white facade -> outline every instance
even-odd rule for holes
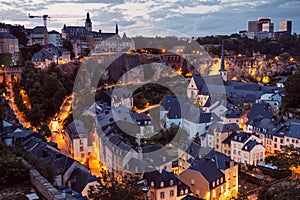
[[[257,144],[252,148],[246,145],[250,140],[254,140],[259,143],[261,143],[261,140],[257,137],[253,135],[251,135],[248,139],[243,142],[241,141],[239,141],[239,136],[235,136],[234,140],[231,140],[231,158],[235,161],[239,163],[246,164],[256,165],[258,162],[263,161],[264,161],[265,157],[265,147],[261,144]]]
[[[195,123],[186,119],[183,119],[182,121],[182,125],[181,127],[185,130],[186,130],[188,134],[190,139],[191,139],[195,136],[198,131],[199,135],[201,135],[205,133],[205,129],[208,124],[209,123]]]

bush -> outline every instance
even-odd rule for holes
[[[288,170],[276,170],[270,169],[260,166],[257,167],[263,172],[263,174],[271,176],[272,178],[279,179],[285,178],[289,176],[290,174],[291,176],[291,170],[287,169]]]

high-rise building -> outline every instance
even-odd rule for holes
[[[257,21],[248,21],[248,32],[261,32],[262,29],[260,23]]]
[[[293,33],[292,32],[292,21],[284,21],[280,22],[280,30],[278,31],[283,32],[287,32],[289,34]]]
[[[271,23],[271,18],[260,18],[262,17],[258,18],[258,20],[254,21],[248,21],[248,32],[273,32],[274,30],[274,25],[275,24]]]
[[[274,23],[262,23],[262,32],[274,32]]]

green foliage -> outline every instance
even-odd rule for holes
[[[15,101],[18,106],[20,110],[24,112],[26,116],[26,120],[30,121],[31,124],[36,127],[40,126],[45,133],[45,136],[50,136],[50,130],[46,128],[46,124],[47,120],[51,118],[58,112],[61,105],[66,95],[71,94],[72,90],[73,82],[67,75],[63,74],[59,68],[55,64],[51,64],[48,70],[44,72],[39,69],[34,68],[34,67],[31,63],[27,63],[21,74],[22,78],[20,83],[15,83],[14,87]],[[20,88],[23,88],[26,92],[30,100],[31,108],[27,109],[25,105],[23,105],[22,98],[20,95]]]
[[[225,49],[234,53],[235,54],[241,53],[251,57],[252,52],[259,52],[267,55],[271,57],[278,56],[280,53],[287,52],[294,56],[300,56],[299,48],[300,50],[300,39],[296,36],[282,36],[279,40],[275,41],[268,39],[264,39],[260,42],[254,39],[242,38],[238,35],[233,35],[229,36],[209,36],[198,38],[197,41],[200,45],[207,45],[207,50],[210,54],[219,55],[221,54],[221,48],[216,48],[212,45],[220,45],[224,40],[224,49]],[[234,37],[236,39],[230,39]]]
[[[284,170],[276,170],[270,169],[263,167],[259,166],[258,168],[263,172],[263,174],[271,176],[273,178],[277,179],[281,179],[287,177],[291,174],[291,170],[288,169]]]
[[[271,200],[269,199],[276,200],[294,200],[299,199],[300,196],[299,181],[291,181],[287,183],[283,183],[274,187],[262,188],[263,189],[259,192],[258,199],[259,200]]]
[[[169,94],[173,94],[172,93],[168,88],[158,84],[150,83],[152,84],[146,84],[136,90],[133,94],[133,104],[139,109],[143,109],[147,106],[145,105],[152,105],[159,104],[162,99],[163,99],[165,95]]]
[[[271,163],[274,165],[278,166],[278,168],[288,169],[292,167],[296,167],[300,166],[300,148],[298,147],[288,146],[284,146],[282,151],[279,152],[278,150],[275,154],[276,155],[269,156],[265,158],[266,163]]]
[[[145,195],[141,190],[141,189],[137,184],[138,180],[140,179],[136,176],[130,175],[129,176],[125,176],[122,178],[122,182],[118,182],[116,178],[115,179],[114,174],[107,171],[102,171],[100,177],[101,177],[96,186],[91,186],[88,192],[89,199],[96,200],[112,200],[110,199],[119,200],[128,199],[141,200],[145,199]]]
[[[25,180],[28,180],[29,176],[28,168],[27,168],[22,164],[21,159],[16,156],[11,149],[4,144],[0,141],[0,185],[3,186],[11,184],[15,184],[19,182],[21,182]]]
[[[3,64],[6,68],[7,67],[11,65],[12,58],[12,55],[9,53],[0,53],[0,68]]]
[[[290,112],[293,116],[293,118],[297,118],[300,119],[300,111],[297,109],[300,109],[300,83],[299,85],[300,79],[300,70],[299,72],[300,67],[299,66],[297,72],[293,75],[289,76],[288,79],[285,84],[286,92],[286,94],[284,98],[283,99],[282,110],[282,114],[289,116],[289,114]]]

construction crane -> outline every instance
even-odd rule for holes
[[[67,15],[51,15],[53,16],[45,15],[36,16],[38,15],[32,15],[28,14],[29,18],[41,18],[43,19],[44,29],[43,34],[45,47],[47,48],[48,46],[48,39],[47,24],[47,20],[50,18],[76,18],[80,17],[80,18],[83,16],[77,15],[71,15],[73,16]]]

